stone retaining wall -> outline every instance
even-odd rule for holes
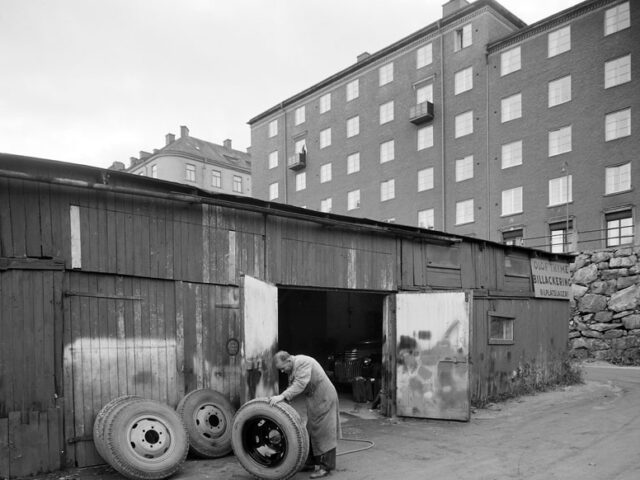
[[[571,354],[578,358],[592,358],[611,361],[616,363],[640,365],[640,246],[615,249],[606,249],[577,255],[572,265],[573,283],[572,317],[570,321],[569,346]]]

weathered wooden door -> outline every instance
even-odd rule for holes
[[[272,396],[277,392],[278,382],[278,373],[273,364],[272,359],[277,350],[278,340],[278,291],[276,286],[247,275],[241,276],[241,299],[243,323],[242,362],[243,395],[241,399],[243,403],[254,398]]]
[[[396,391],[397,415],[404,416],[426,418],[458,420],[469,420],[470,412],[469,369],[469,343],[472,296],[469,292],[458,291],[454,292],[400,293],[396,295],[396,348],[397,360]]]
[[[112,399],[122,395],[135,395],[160,401],[175,406],[183,394],[182,380],[178,367],[182,349],[182,319],[176,319],[173,284],[126,277],[71,273],[68,278],[68,287],[64,293],[64,340],[63,363],[65,394],[65,430],[67,462],[71,465],[82,467],[105,463],[94,448],[93,425],[97,412]]]

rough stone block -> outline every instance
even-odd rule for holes
[[[599,251],[601,252],[596,252],[591,255],[591,262],[593,263],[597,263],[606,262],[613,257],[613,253],[606,251]]]
[[[605,339],[610,339],[617,338],[621,337],[625,335],[625,331],[618,329],[614,329],[616,330],[611,330],[604,332],[603,337]]]
[[[609,309],[618,312],[625,310],[633,309],[637,306],[640,293],[640,286],[636,285],[637,286],[631,286],[617,292],[610,297],[608,304]],[[603,308],[598,310],[604,310]]]
[[[606,341],[601,339],[589,338],[591,339],[586,339],[587,343],[589,346],[588,348],[593,351],[598,350],[605,350],[611,348],[610,344]],[[610,341],[614,341],[617,339],[614,339]]]
[[[599,311],[601,312],[596,312],[594,316],[594,321],[598,323],[604,323],[611,322],[611,321],[613,317],[613,312],[609,311]]]
[[[587,342],[587,339],[580,337],[570,340],[570,344],[572,349],[579,349],[581,348],[588,349],[590,348],[590,344],[591,343]]]
[[[616,329],[623,326],[619,323],[596,323],[589,325],[590,329],[600,332],[602,332],[613,329]]]
[[[616,280],[622,276],[628,276],[628,269],[624,268],[617,269],[605,269],[600,271],[600,278],[603,280],[607,280],[612,279]]]
[[[598,270],[604,270],[609,269],[609,263],[607,262],[601,262],[596,264]]]
[[[572,296],[574,299],[578,299],[584,295],[588,290],[588,287],[586,286],[576,284],[572,284],[571,286],[571,290]]]
[[[623,318],[628,315],[632,314],[634,312],[627,310],[625,310],[615,314],[614,313],[613,320],[617,320],[618,319]]]
[[[576,256],[574,262],[570,265],[571,271],[576,271],[590,263],[590,255],[586,254],[578,254],[580,255]]]
[[[581,332],[582,336],[590,338],[597,338],[599,339],[603,337],[603,335],[601,332],[589,329],[590,330],[585,330]]]
[[[578,310],[582,312],[596,312],[601,311],[606,309],[607,303],[607,298],[602,295],[590,294],[586,294],[581,297],[579,301]]]
[[[596,265],[592,264],[591,265],[578,269],[573,276],[573,282],[577,284],[587,285],[594,281],[598,278],[598,269]]]
[[[634,254],[630,256],[618,257],[612,258],[609,262],[609,268],[626,268],[634,266],[636,263],[636,258]]]
[[[610,361],[612,357],[612,353],[610,349],[606,349],[608,350],[603,350],[595,351],[593,355],[595,359],[605,361]]]
[[[617,350],[624,350],[628,348],[639,347],[640,345],[640,337],[633,335],[628,335],[626,336],[611,340],[612,344],[610,345]]]
[[[581,336],[581,333],[577,331],[570,331],[568,335],[569,339],[578,338]]]
[[[623,318],[623,323],[626,329],[629,330],[640,329],[640,315],[638,314],[632,314],[634,315],[629,315]]]
[[[618,290],[621,290],[630,286],[634,285],[638,282],[638,278],[637,274],[632,276],[620,277],[617,280],[617,286]]]
[[[608,280],[606,281],[596,281],[591,284],[589,288],[590,293],[607,295],[611,295],[617,291],[617,280]]]
[[[623,257],[633,255],[634,251],[632,247],[623,247],[625,248],[620,248],[614,252],[614,256],[617,257]]]

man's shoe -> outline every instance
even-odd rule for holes
[[[324,468],[320,467],[321,468],[317,468],[315,472],[310,475],[310,479],[320,478],[328,476],[330,472]]]
[[[317,469],[317,465],[313,464],[306,464],[302,467],[301,471],[306,472],[314,471]]]

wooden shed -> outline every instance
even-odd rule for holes
[[[561,370],[568,337],[568,257],[430,230],[323,213],[244,197],[212,194],[187,186],[104,169],[0,153],[0,476],[13,477],[73,466],[86,466],[103,463],[92,445],[92,426],[96,414],[111,398],[128,393],[144,396],[175,406],[185,393],[197,388],[211,388],[225,393],[237,407],[250,398],[274,394],[280,380],[270,358],[278,348],[326,359],[360,341],[374,339],[382,359],[380,379],[383,413],[390,415],[468,420],[470,405],[512,391],[515,382],[552,380]]]

